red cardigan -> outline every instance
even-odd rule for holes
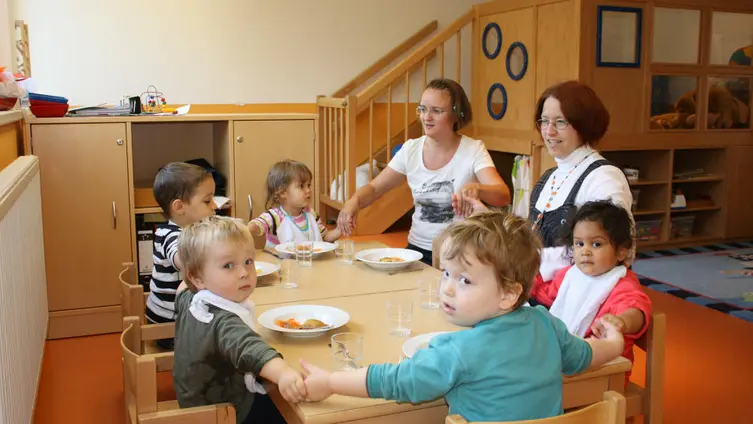
[[[617,283],[597,312],[595,320],[606,314],[618,315],[628,309],[635,308],[643,312],[644,316],[644,325],[637,333],[624,335],[624,349],[622,356],[629,360],[632,364],[634,360],[633,349],[636,340],[646,332],[651,315],[651,301],[643,291],[637,277],[632,271],[628,270],[626,275]],[[557,272],[553,280],[545,283],[539,274],[535,279],[531,293],[532,297],[548,308],[552,305],[563,282],[566,273],[572,265]],[[592,336],[590,328],[585,335],[586,338]],[[632,373],[628,370],[627,377]]]

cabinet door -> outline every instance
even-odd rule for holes
[[[726,213],[725,238],[740,238],[753,236],[753,203],[750,199],[750,183],[753,179],[753,146],[732,146],[727,149],[727,174],[726,178],[727,192],[725,209]]]
[[[117,277],[123,261],[132,261],[131,241],[132,237],[125,123],[99,124],[32,125],[32,154],[39,156],[49,311],[55,311],[116,305],[120,303]]]
[[[275,121],[235,121],[234,126],[235,216],[242,219],[249,219],[249,211],[248,194],[252,196],[254,204],[254,215],[257,216],[264,211],[267,198],[266,187],[266,179],[269,169],[274,163],[284,159],[292,159],[305,163],[314,172],[314,120],[277,120]],[[312,192],[312,204],[315,197]]]

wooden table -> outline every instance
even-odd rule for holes
[[[288,289],[280,287],[278,275],[271,275],[259,278],[257,288],[250,297],[257,306],[284,303],[313,301],[323,299],[408,290],[417,290],[419,279],[438,278],[442,275],[438,270],[418,262],[411,267],[422,267],[420,271],[398,273],[391,275],[383,271],[377,271],[354,259],[352,265],[340,263],[333,251],[314,257],[312,268],[299,268],[298,288]],[[368,249],[388,247],[376,241],[366,243],[356,243],[355,248],[356,252]],[[280,260],[267,252],[257,251],[256,260],[275,263]]]
[[[262,328],[261,333],[271,346],[281,352],[289,364],[297,365],[299,358],[303,358],[313,364],[326,369],[334,369],[328,337],[339,332],[356,332],[364,336],[364,355],[359,364],[363,366],[373,363],[397,362],[402,359],[402,345],[409,337],[396,337],[388,334],[389,324],[386,318],[386,301],[392,299],[417,299],[418,289],[410,289],[334,298],[320,298],[315,304],[337,307],[350,313],[350,321],[346,326],[328,332],[326,336],[312,339],[294,339]],[[322,402],[292,405],[283,400],[274,389],[271,395],[277,407],[289,423],[384,423],[443,422],[448,410],[443,399],[419,405],[401,404],[381,399],[368,399],[347,397],[335,395]],[[563,400],[565,408],[586,405],[600,401],[604,392],[610,390],[623,391],[625,374],[631,364],[622,357],[600,369],[565,379],[564,384]],[[438,331],[464,331],[445,320],[441,311],[436,309],[421,309],[416,302],[411,328],[414,335]],[[269,304],[257,307],[257,314],[279,306]],[[307,301],[289,304],[311,303]]]

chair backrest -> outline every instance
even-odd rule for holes
[[[646,374],[643,405],[644,422],[654,424],[661,423],[663,401],[665,366],[664,368],[665,356],[666,322],[666,316],[662,313],[654,313],[652,317],[651,321],[646,332],[641,338],[636,341],[636,345],[646,353]]]
[[[123,264],[124,267],[118,276],[121,298],[121,312],[122,318],[133,316],[139,317],[140,323],[145,323],[145,317],[144,290],[142,286],[136,282],[137,279],[135,271],[135,264],[128,262]]]
[[[138,346],[140,342],[139,328],[140,324],[137,317],[130,316],[123,319],[124,330],[121,335],[121,347],[123,367],[124,389],[128,423],[137,423],[139,414],[157,411],[157,382],[156,377],[157,367],[154,359],[148,355],[144,356],[140,355],[138,350],[134,349],[134,345]]]
[[[625,424],[625,400],[624,396],[614,391],[604,392],[602,401],[584,408],[555,417],[533,420],[498,423],[485,422],[484,424]],[[474,424],[465,420],[458,415],[451,415],[446,418],[445,424]]]

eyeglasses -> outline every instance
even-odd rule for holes
[[[567,121],[562,119],[558,119],[554,121],[550,121],[547,119],[542,118],[537,120],[537,124],[538,128],[543,129],[541,130],[548,128],[551,123],[558,130],[563,130],[571,124]]]
[[[446,110],[438,108],[434,108],[428,109],[424,106],[420,105],[416,108],[416,114],[419,115],[425,115],[430,114],[434,116],[440,116],[446,112],[448,112]]]

